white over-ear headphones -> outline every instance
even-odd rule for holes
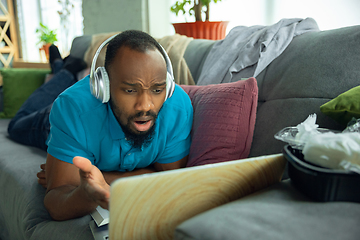
[[[97,50],[95,54],[91,65],[90,76],[90,89],[92,94],[103,103],[109,102],[110,98],[110,89],[109,78],[107,73],[105,67],[99,67],[95,70],[97,59],[103,47],[111,41],[116,35],[109,38],[102,43]],[[161,47],[164,54],[167,67],[166,90],[166,94],[165,101],[172,96],[175,88],[175,83],[173,73],[172,65],[169,57],[163,47],[159,44]]]

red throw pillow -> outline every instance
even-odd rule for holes
[[[192,130],[192,142],[187,167],[247,158],[250,151],[255,123],[258,95],[258,90],[257,83],[255,78],[250,78],[246,80],[241,80],[236,82],[202,86],[198,86],[180,85],[185,91],[190,96],[194,111],[194,118]]]

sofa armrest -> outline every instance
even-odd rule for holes
[[[87,51],[91,43],[92,37],[92,35],[82,35],[84,36],[80,36],[73,39],[70,51],[70,55],[81,59],[84,59],[85,52]]]

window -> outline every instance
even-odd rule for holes
[[[39,42],[39,37],[35,30],[39,27],[40,22],[53,30],[56,30],[58,42],[56,43],[63,57],[67,56],[69,53],[72,41],[75,37],[83,34],[82,0],[16,0],[16,6],[19,25],[21,52],[22,52],[21,56],[24,61],[33,62],[37,62],[46,61],[39,51],[41,45]]]

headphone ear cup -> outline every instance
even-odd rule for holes
[[[117,36],[118,35],[113,35],[104,41],[99,47],[96,52],[92,61],[91,67],[90,70],[90,89],[92,94],[98,99],[102,102],[105,103],[109,101],[110,99],[110,89],[109,78],[107,73],[104,67],[98,67],[95,71],[96,62],[99,55],[104,46],[108,44],[111,40]]]
[[[110,99],[110,87],[109,78],[105,68],[103,67],[98,67],[94,73],[94,80],[91,84],[91,87],[93,95],[103,103],[107,103]]]
[[[110,85],[109,74],[108,76],[107,72],[104,67],[102,68],[104,79],[104,90],[103,103],[105,103],[109,102],[110,98]]]
[[[172,76],[169,72],[167,72],[166,85],[166,94],[165,101],[172,96],[173,92],[174,92],[175,84],[175,83]]]
[[[106,70],[105,67],[101,67],[100,70],[102,72],[103,80],[103,94],[102,101],[103,103],[107,103],[110,99],[110,84],[108,75]]]

